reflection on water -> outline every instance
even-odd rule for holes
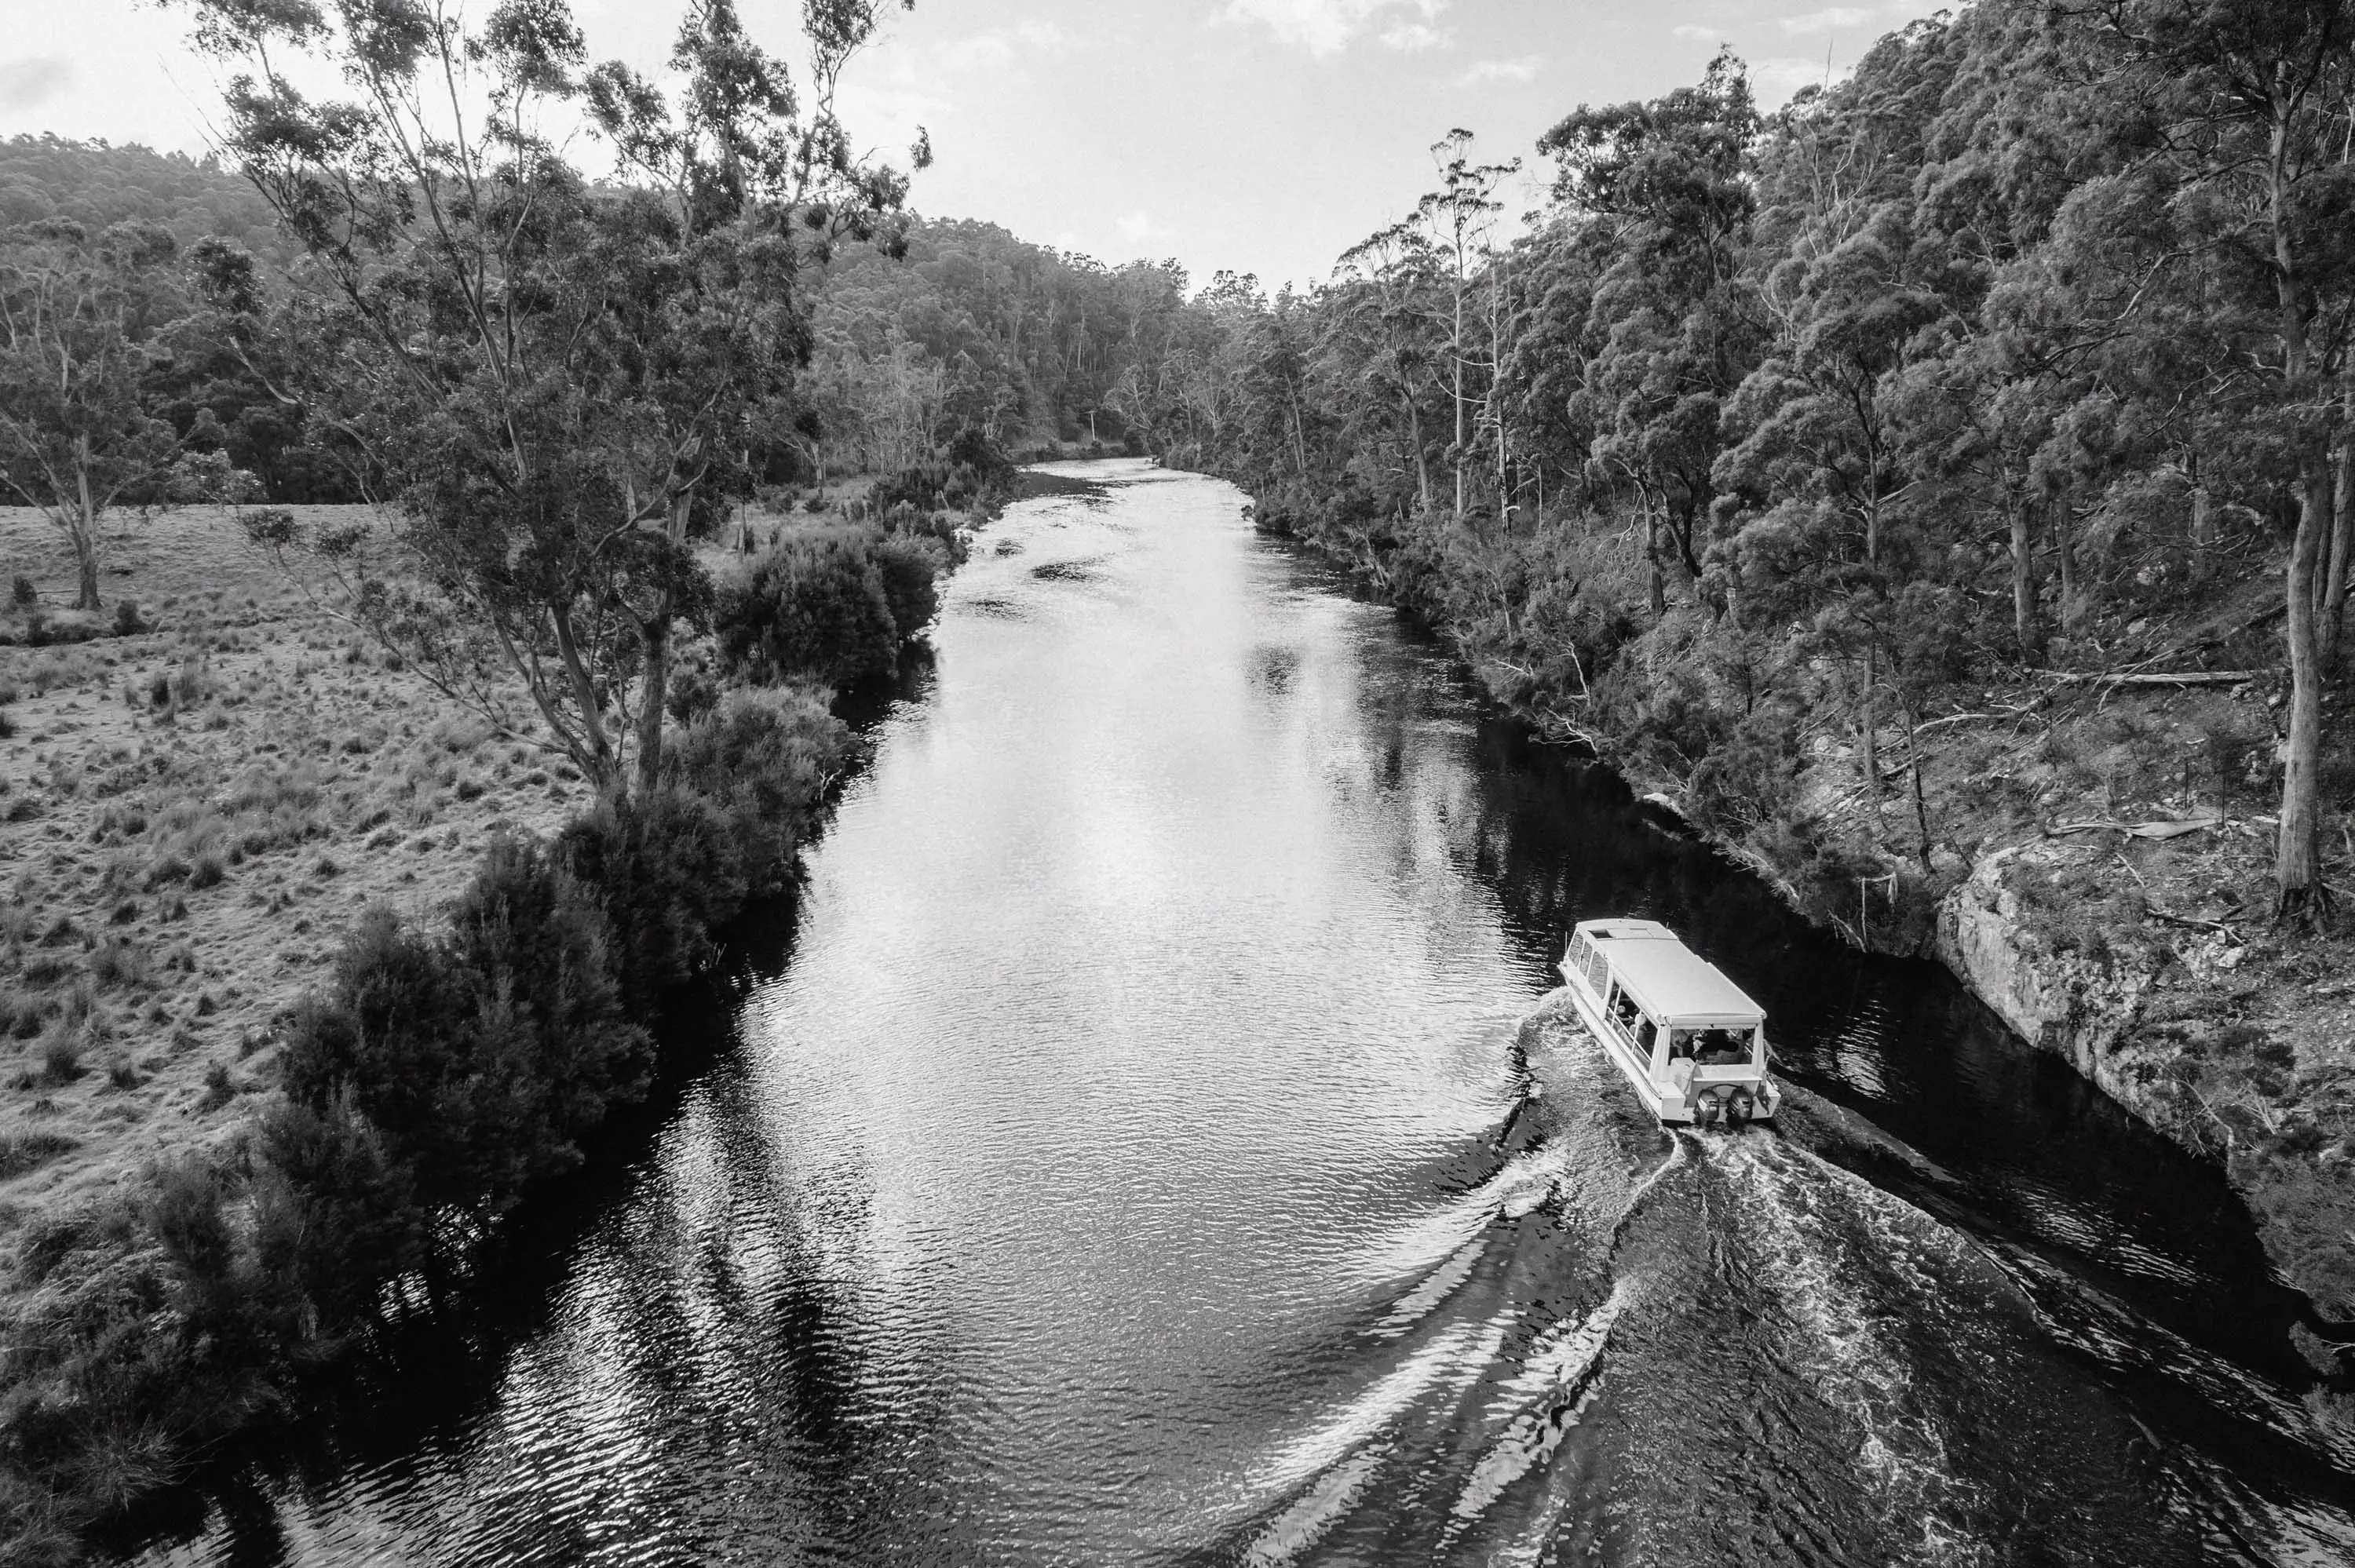
[[[223,1487],[203,1528],[153,1558],[176,1563],[862,1563],[2334,1562],[2354,1548],[2345,1460],[2306,1412],[2291,1316],[2221,1184],[2015,1042],[1929,967],[1859,959],[1824,942],[1703,851],[1644,826],[1615,781],[1483,718],[1444,658],[1310,566],[1250,535],[1224,485],[1110,463],[1108,496],[1062,495],[1016,507],[953,586],[923,686],[879,724],[877,755],[813,855],[788,962],[765,966],[711,1028],[713,1054],[602,1184],[534,1219],[479,1289],[370,1361],[310,1419],[293,1457]],[[1670,1138],[1546,999],[1566,926],[1605,911],[1669,919],[1769,1005],[1796,1102],[1780,1130]]]

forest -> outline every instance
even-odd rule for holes
[[[1796,781],[1832,713],[1868,793],[1895,775],[1913,798],[1858,847],[1932,864],[1916,732],[1951,694],[2028,670],[2109,671],[2150,618],[2180,614],[2255,569],[2275,577],[2269,662],[2285,668],[2275,898],[2286,916],[2326,916],[2322,818],[2354,781],[2324,745],[2326,694],[2337,673],[2355,518],[2355,362],[2349,359],[2351,23],[2339,6],[2022,3],[1991,0],[1884,37],[1847,80],[1762,115],[1737,60],[1721,57],[1701,81],[1652,101],[1576,110],[1542,137],[1552,200],[1522,234],[1509,234],[1498,192],[1519,161],[1484,163],[1463,132],[1434,147],[1437,185],[1413,212],[1349,251],[1330,284],[1305,297],[1204,299],[1215,335],[1151,415],[1158,448],[1235,473],[1261,497],[1263,519],[1362,559],[1369,573],[1454,626],[1509,693],[1656,758],[1729,837],[1770,832],[1796,810]],[[2195,650],[2140,650],[2139,669],[2176,672]]]

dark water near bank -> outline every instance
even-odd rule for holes
[[[882,721],[876,760],[841,805],[781,955],[627,1169],[521,1237],[474,1300],[370,1375],[365,1404],[315,1424],[306,1461],[221,1494],[205,1533],[153,1559],[190,1563],[2347,1563],[2355,1553],[2355,1453],[2314,1424],[2292,1315],[2222,1183],[2016,1042],[1933,968],[1857,957],[1823,941],[1706,853],[1645,826],[1614,780],[1485,719],[1444,656],[1241,523],[1235,492],[1207,481],[1107,463],[1105,494],[1025,503],[992,529],[950,593],[929,689]],[[1767,1002],[1796,1101],[1780,1130],[1668,1137],[1546,1001],[1567,924],[1603,912],[1667,918]]]

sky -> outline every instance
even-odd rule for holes
[[[900,161],[919,125],[928,130],[937,161],[917,178],[911,203],[931,217],[988,218],[1025,238],[1113,262],[1175,258],[1201,283],[1220,268],[1305,286],[1325,279],[1340,251],[1405,214],[1434,182],[1430,145],[1456,126],[1474,132],[1481,161],[1523,158],[1528,203],[1545,185],[1535,139],[1576,106],[1652,96],[1696,79],[1721,43],[1748,60],[1761,102],[1777,106],[1802,85],[1841,76],[1880,35],[1940,8],[1935,0],[1882,0],[1829,6],[1810,0],[921,0],[912,11],[892,9],[884,37],[852,64],[839,104],[856,139]],[[200,154],[218,118],[220,72],[186,47],[186,11],[129,0],[0,0],[0,136],[43,132]],[[592,55],[658,69],[677,21],[677,0],[573,0]],[[748,26],[772,49],[794,60],[799,0],[738,0]]]

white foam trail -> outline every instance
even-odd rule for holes
[[[1392,1310],[1369,1331],[1376,1336],[1389,1338],[1404,1333],[1461,1286],[1487,1250],[1489,1237],[1485,1234],[1476,1235],[1393,1306]]]
[[[1499,1216],[1518,1218],[1533,1211],[1552,1195],[1566,1165],[1563,1154],[1548,1145],[1517,1153],[1481,1184],[1429,1212],[1357,1259],[1354,1270],[1362,1277],[1389,1280],[1428,1272],[1471,1244]]]
[[[1452,1509],[1455,1519],[1447,1531],[1451,1538],[1489,1508],[1508,1487],[1549,1457],[1599,1392],[1599,1381],[1593,1374],[1614,1325],[1634,1295],[1627,1281],[1622,1277],[1603,1304],[1581,1320],[1558,1327],[1531,1353],[1521,1371],[1505,1386],[1492,1408],[1514,1412],[1507,1426],[1476,1465]]]
[[[1247,1568],[1283,1568],[1309,1548],[1358,1500],[1380,1463],[1384,1453],[1377,1448],[1361,1454],[1330,1469],[1264,1528],[1247,1548],[1241,1560]]]
[[[1930,1225],[1925,1216],[1819,1160],[1765,1138],[1712,1139],[1704,1154],[1730,1176],[1753,1189],[1743,1208],[1750,1234],[1775,1266],[1761,1281],[1775,1291],[1791,1320],[1806,1330],[1819,1351],[1814,1368],[1817,1391],[1849,1413],[1866,1435],[1855,1457],[1859,1471],[1887,1499],[1892,1514],[1918,1512],[1923,1532],[1920,1543],[1903,1561],[1948,1567],[1989,1560],[1987,1544],[1968,1539],[1942,1504],[1972,1489],[1952,1472],[1942,1436],[1923,1415],[1907,1413],[1910,1367],[1857,1305],[1860,1296],[1840,1274],[1841,1244],[1817,1224],[1817,1207],[1827,1194],[1840,1194],[1861,1209],[1899,1222],[1875,1230],[1916,1229],[1908,1220]],[[1885,1261],[1903,1262],[1905,1248],[1885,1248]],[[1918,1282],[1924,1292],[1940,1289],[1939,1281],[1924,1277]],[[1932,1234],[1951,1237],[1941,1226]]]
[[[1428,1391],[1452,1381],[1459,1384],[1477,1376],[1493,1358],[1507,1330],[1509,1317],[1500,1316],[1483,1323],[1452,1325],[1316,1426],[1274,1453],[1252,1480],[1252,1489],[1261,1494],[1287,1492],[1356,1454]]]
[[[1663,1177],[1684,1163],[1687,1158],[1687,1139],[1684,1135],[1672,1133],[1672,1148],[1657,1167],[1631,1189],[1617,1218],[1623,1224],[1642,1200]]]

